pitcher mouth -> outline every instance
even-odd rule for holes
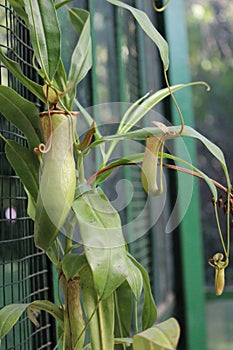
[[[47,148],[44,142],[40,143],[37,147],[34,148],[34,152],[39,155],[41,155],[49,152],[50,148],[51,150],[52,140],[53,129],[52,122],[52,116],[58,115],[62,115],[65,117],[69,118],[69,116],[72,117],[78,117],[79,113],[78,111],[74,111],[68,112],[64,110],[58,109],[54,109],[50,110],[50,109],[39,113],[39,117],[42,118],[47,117],[49,120],[49,134],[46,141],[46,135],[45,137],[46,143],[49,139],[49,144]]]
[[[62,110],[55,110],[53,109],[49,111],[44,111],[39,113],[39,116],[42,118],[49,115],[58,114],[68,115],[68,113],[66,111]],[[72,116],[77,117],[78,117],[78,116],[80,112],[76,111],[73,111],[69,112]]]

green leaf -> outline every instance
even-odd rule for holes
[[[47,83],[51,82],[56,71],[60,58],[60,31],[56,12],[53,1],[35,0],[24,0],[25,8],[28,16],[30,35],[30,37],[34,52],[44,74],[47,81]]]
[[[1,46],[0,48],[0,59],[2,62],[11,73],[30,91],[42,101],[45,103],[46,99],[43,93],[41,85],[38,84],[26,77],[23,73],[19,64],[16,62],[7,57],[2,51]]]
[[[222,167],[226,177],[227,183],[229,190],[231,187],[231,183],[224,155],[222,151],[219,147],[204,136],[191,127],[189,126],[185,126],[182,136],[185,136],[195,138],[200,140],[205,146],[214,156],[220,163]]]
[[[86,11],[84,10],[74,8],[70,8],[69,11],[71,21],[77,31],[80,31],[80,26],[83,26],[78,42],[73,52],[71,59],[71,63],[69,72],[68,76],[68,80],[71,88],[68,93],[70,100],[70,108],[72,108],[72,104],[76,94],[76,86],[86,75],[90,69],[92,65],[92,46],[91,39],[90,18],[89,14],[84,23],[84,20],[86,15]],[[74,23],[78,23],[75,26]]]
[[[138,334],[133,337],[133,349],[136,350],[175,350],[178,344],[180,333],[180,329],[178,323],[174,318],[171,318],[146,330]]]
[[[194,166],[190,163],[178,157],[165,153],[163,153],[163,158],[170,159],[174,160],[176,164],[179,162],[185,165],[189,168],[198,173],[208,185],[213,197],[216,203],[218,195],[216,187],[210,178],[204,173],[196,167]]]
[[[115,337],[127,337],[130,335],[133,310],[133,303],[131,287],[129,285],[127,281],[125,281],[118,287],[114,294],[115,304]]]
[[[98,314],[100,328],[98,329],[103,331],[101,331],[101,348],[98,350],[114,350],[114,302],[113,295],[109,295],[108,297],[103,300],[100,301],[98,308]],[[92,349],[95,350],[94,344],[95,342],[95,338],[92,342]]]
[[[122,118],[123,122],[120,123],[117,133],[113,135],[105,136],[99,138],[95,141],[86,149],[85,154],[89,152],[89,150],[104,142],[117,141],[113,144],[115,144],[120,140],[128,139],[129,140],[145,140],[147,136],[156,135],[161,135],[163,132],[160,128],[150,127],[129,132],[129,130],[145,116],[152,108],[166,97],[170,95],[169,88],[159,90],[151,95],[140,104],[135,104],[135,108],[129,107],[125,114]],[[196,83],[174,85],[170,88],[173,93],[187,87],[196,85],[201,84],[205,84],[201,82],[194,82]],[[180,127],[168,127],[168,130],[179,132]]]
[[[113,295],[108,296],[105,300],[100,300],[97,295],[94,284],[93,276],[89,265],[87,265],[82,269],[80,271],[80,277],[82,292],[82,297],[83,305],[86,317],[88,324],[88,328],[90,333],[91,347],[92,350],[114,350],[114,306]]]
[[[20,130],[21,130],[26,137],[30,148],[33,149],[40,144],[43,139],[43,135],[41,129],[38,111],[34,104],[28,101],[22,97],[12,89],[8,87],[4,86],[0,86],[0,110],[2,114],[6,117],[6,119],[16,126]]]
[[[74,104],[78,107],[78,109],[80,112],[80,117],[83,117],[88,125],[89,127],[93,124],[94,120],[85,108],[81,105],[79,101],[75,98],[74,100]],[[99,130],[98,131],[98,126],[96,126],[96,130],[95,137],[97,139],[101,137],[102,136]],[[102,155],[104,159],[105,153],[105,144],[101,145],[100,150],[102,154]]]
[[[94,284],[93,277],[90,267],[86,265],[80,274],[80,281],[82,293],[82,298],[83,306],[86,317],[88,324],[88,329],[90,333],[90,340],[94,347],[92,350],[101,350],[101,337],[102,333],[100,331],[100,327],[98,316],[98,299]]]
[[[96,290],[98,295],[103,299],[108,297],[120,285],[121,285],[128,275],[128,265],[124,239],[123,237],[120,218],[117,212],[112,206],[102,191],[99,189],[86,192],[74,201],[73,208],[80,226],[80,231],[87,259],[92,271]]]
[[[67,81],[66,72],[62,61],[60,58],[59,63],[56,72],[54,76],[54,81],[55,81],[58,88],[61,92],[63,92],[65,91],[67,87],[66,88]]]
[[[143,330],[144,330],[152,326],[155,322],[157,318],[157,311],[153,296],[151,290],[150,282],[148,273],[145,269],[134,257],[129,254],[129,256],[133,263],[140,271],[142,275],[143,280],[144,294],[144,301],[142,315],[142,326]]]
[[[65,255],[62,261],[62,270],[64,273],[67,281],[71,279],[73,279],[80,276],[80,271],[87,265],[88,265],[85,255],[69,254],[67,255]]]
[[[0,340],[9,332],[16,323],[28,306],[30,304],[12,304],[6,306],[0,310]]]
[[[40,301],[35,301],[29,304],[12,304],[6,306],[0,310],[0,341],[8,333],[17,322],[25,310],[27,310],[29,317],[35,325],[38,325],[37,320],[36,322],[35,316],[38,312],[38,310],[42,310],[52,315],[59,323],[62,328],[63,324],[63,311],[57,306],[51,302],[46,300],[38,300]]]
[[[12,140],[8,140],[5,147],[7,159],[8,159],[11,165],[32,197],[35,203],[37,199],[39,184],[38,186],[39,178],[39,163],[36,155],[30,150],[22,146],[16,142]]]
[[[105,181],[117,167],[128,164],[131,165],[136,164],[134,163],[142,162],[143,158],[143,153],[139,154],[136,154],[130,155],[126,157],[119,159],[110,163],[106,165],[106,167],[102,169],[104,171],[97,176],[95,181],[95,185],[97,185]]]
[[[125,338],[115,338],[114,341],[115,344],[126,344],[128,346],[133,343],[133,342],[132,338],[128,338],[124,337]]]
[[[140,104],[135,103],[135,107],[130,106],[128,110],[125,113],[119,126],[117,133],[125,133],[127,132],[135,125],[156,105],[165,98],[170,95],[170,92],[174,93],[175,92],[188,87],[194,86],[199,84],[201,85],[205,85],[206,87],[206,84],[201,82],[193,82],[195,83],[181,84],[172,86],[168,88],[161,89],[145,98],[143,100]]]
[[[206,83],[200,82],[195,82],[193,83],[176,85],[168,88],[162,89],[150,95],[149,93],[139,99],[127,109],[125,113],[122,118],[115,136],[115,140],[111,142],[108,150],[107,157],[104,158],[104,164],[106,163],[118,142],[117,136],[120,134],[126,134],[134,126],[156,105],[163,99],[171,94],[171,92],[175,92],[186,87],[191,86],[202,84],[208,87]],[[93,143],[90,147],[94,147],[98,144]]]
[[[69,98],[67,94],[67,77],[64,65],[61,59],[60,59],[56,72],[54,76],[54,83],[61,92],[64,92],[63,100],[64,104],[68,109],[69,105]]]
[[[128,259],[129,269],[129,274],[127,278],[127,281],[135,297],[136,301],[138,301],[142,292],[143,285],[143,281],[142,274],[138,267],[133,263],[131,259]]]
[[[117,160],[110,163],[106,165],[106,171],[100,173],[97,177],[95,181],[95,185],[99,184],[105,181],[117,167],[127,164],[130,165],[134,165],[135,163],[139,163],[143,161],[144,153],[129,155],[126,157]],[[180,158],[173,155],[169,154],[163,152],[163,158],[168,159],[173,159],[176,164],[179,163],[186,165],[186,168],[189,168],[198,173],[208,185],[211,192],[216,202],[217,200],[217,192],[216,187],[211,179],[206,174],[190,163],[187,162]],[[159,158],[160,156],[160,151],[159,153]]]
[[[54,317],[59,323],[60,326],[63,327],[63,310],[59,307],[53,303],[47,300],[36,300],[28,305],[27,310],[27,312],[29,317],[32,321],[34,323],[31,317],[30,316],[37,313],[39,309],[39,311],[44,311],[48,313]]]
[[[34,221],[35,219],[36,203],[36,202],[30,193],[24,185],[24,189],[27,195],[28,200],[27,205],[27,213],[30,218]]]
[[[58,245],[57,241],[54,241],[52,245],[47,249],[46,254],[52,263],[56,266],[60,263],[60,257]]]
[[[158,31],[156,29],[153,25],[146,13],[142,11],[132,7],[120,1],[116,0],[108,0],[108,2],[112,3],[112,4],[128,10],[130,11],[137,21],[143,30],[151,39],[156,45],[158,47],[163,64],[165,70],[167,70],[169,66],[168,44]]]
[[[69,8],[70,14],[70,19],[73,26],[76,32],[80,35],[85,25],[85,24],[89,17],[89,13],[87,10],[76,8],[71,8],[70,10]]]
[[[26,24],[28,24],[28,18],[24,8],[24,4],[23,0],[8,0],[8,1],[10,5],[14,10],[17,14],[17,15],[23,19]]]
[[[66,0],[62,1],[58,3],[55,4],[55,6],[56,10],[57,10],[66,4],[73,1],[74,0]]]
[[[92,350],[91,344],[90,343],[86,345],[83,349],[84,350]]]

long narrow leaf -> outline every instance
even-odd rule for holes
[[[196,167],[180,158],[166,153],[163,153],[163,158],[171,159],[175,161],[175,163],[179,162],[183,164],[187,167],[198,173],[203,179],[209,187],[210,190],[215,201],[217,201],[217,192],[216,187],[211,179],[203,172]]]
[[[142,292],[143,284],[143,279],[142,274],[138,267],[133,263],[131,259],[128,259],[129,269],[129,274],[127,278],[127,281],[135,297],[136,301],[138,301]]]
[[[64,105],[68,108],[69,108],[69,98],[67,92],[66,94],[67,86],[67,77],[64,65],[62,60],[60,59],[56,72],[54,76],[54,82],[56,86],[57,84],[58,89],[62,92],[64,92],[63,101]]]
[[[133,264],[139,269],[142,275],[143,280],[144,294],[144,299],[142,317],[142,326],[143,330],[144,330],[152,326],[155,322],[157,318],[157,310],[151,290],[149,277],[147,272],[143,266],[132,256],[129,254],[130,259],[131,259]]]
[[[194,138],[199,139],[212,154],[220,163],[222,167],[226,177],[228,188],[232,187],[231,186],[231,183],[224,155],[221,149],[215,144],[208,139],[203,135],[196,131],[196,130],[189,126],[185,126],[184,132],[183,132],[182,136],[185,136]]]
[[[146,330],[138,334],[133,337],[133,349],[136,350],[173,350],[177,347],[180,334],[180,328],[178,322],[173,318],[171,318]]]
[[[28,24],[28,18],[24,8],[24,4],[23,0],[8,0],[8,1],[10,5],[14,10],[17,14],[17,15],[23,19],[26,24]]]
[[[37,311],[37,310],[46,312],[53,316],[59,323],[60,326],[63,327],[63,310],[53,303],[47,300],[37,300],[28,305],[27,309],[28,315]]]
[[[126,281],[115,291],[114,295],[115,303],[115,337],[120,337],[120,338],[129,336],[131,331],[131,325],[133,310],[133,304],[132,291],[127,281]]]
[[[147,128],[141,129],[123,134],[104,136],[100,138],[95,141],[86,149],[85,153],[88,153],[91,149],[104,142],[107,142],[115,140],[145,140],[149,136],[155,135],[159,135],[164,132],[158,128],[149,127]],[[228,188],[231,186],[230,181],[229,175],[224,155],[220,148],[201,134],[196,131],[196,130],[189,126],[184,126],[184,129],[182,133],[182,137],[190,137],[199,139],[220,163],[222,167],[226,177]],[[167,127],[168,133],[175,134],[179,133],[180,127],[174,126],[170,126],[172,127]],[[170,136],[173,137],[175,136]]]
[[[126,112],[122,119],[124,120],[124,124],[120,123],[118,130],[118,133],[125,133],[127,132],[135,125],[156,105],[165,98],[170,95],[171,91],[173,93],[182,89],[196,85],[205,85],[206,87],[206,84],[202,82],[193,82],[195,83],[182,84],[171,86],[169,89],[167,88],[162,89],[152,94],[147,98],[143,99],[143,101],[131,111],[131,113]],[[127,118],[125,118],[125,115],[127,115]],[[131,107],[128,108],[131,109]]]
[[[66,87],[67,81],[66,72],[62,61],[60,58],[59,62],[54,78],[55,81],[59,90],[62,92],[64,92],[66,90],[67,86]]]
[[[120,1],[116,0],[107,0],[112,4],[118,6],[125,9],[129,10],[135,18],[143,30],[151,39],[156,45],[158,47],[163,64],[165,70],[167,70],[169,66],[168,45],[164,38],[161,35],[156,29],[153,25],[146,13],[142,11],[132,7]]]
[[[8,332],[12,329],[22,315],[25,310],[28,309],[28,314],[31,316],[30,319],[35,322],[35,317],[33,313],[39,310],[42,310],[52,315],[59,323],[62,328],[63,324],[63,311],[57,306],[51,302],[46,300],[39,300],[33,302],[29,304],[12,304],[6,306],[0,310],[0,340],[6,336]]]
[[[119,159],[108,164],[106,167],[107,170],[103,172],[100,172],[95,181],[96,185],[101,183],[107,179],[109,177],[116,167],[121,166],[126,164],[131,165],[142,162],[144,157],[144,153],[139,153],[141,154],[135,154]],[[180,158],[170,154],[164,153],[162,154],[163,158],[175,160],[175,163],[179,162],[183,164],[187,167],[198,173],[208,185],[215,201],[217,200],[217,192],[216,187],[213,182],[206,174],[190,163]],[[159,152],[159,157],[161,156]]]
[[[83,15],[84,11],[86,16],[86,11],[80,9],[70,8],[69,12],[72,23],[78,22],[79,26],[83,24],[83,27],[77,44],[72,55],[70,69],[68,76],[68,80],[70,84],[71,88],[68,93],[70,100],[70,108],[72,108],[72,104],[76,94],[76,86],[86,75],[90,69],[92,65],[92,47],[91,38],[90,19],[90,15],[87,16],[85,23],[83,21],[85,20],[85,16]],[[77,30],[77,26],[73,26],[76,28]]]
[[[97,146],[98,146],[103,143],[114,141],[127,140],[144,140],[149,136],[156,135],[160,135],[164,132],[161,129],[153,127],[146,127],[148,128],[138,129],[138,130],[120,134],[109,135],[103,136],[99,138],[90,144],[91,145],[85,149],[84,154],[86,154],[92,149]],[[174,132],[172,131],[177,131],[178,133],[179,129],[176,127],[168,127],[168,130]]]
[[[72,0],[65,0],[63,1],[62,1],[58,3],[55,4],[55,7],[57,10],[68,3],[74,1]]]
[[[28,306],[30,304],[12,304],[6,306],[0,310],[0,340],[9,332],[16,323]]]
[[[74,104],[78,107],[78,111],[79,110],[81,115],[80,116],[84,117],[85,120],[89,127],[92,125],[94,120],[88,112],[80,103],[77,99],[76,97],[74,100]],[[95,138],[100,138],[102,136],[98,128],[98,126],[96,126],[96,129]],[[100,147],[101,153],[104,158],[105,155],[105,146],[103,143]]]
[[[95,289],[93,277],[90,267],[87,264],[80,272],[80,276],[82,292],[82,297],[83,305],[86,317],[88,324],[88,328],[90,333],[91,347],[92,350],[114,350],[114,306],[113,295],[107,296],[109,297],[103,300],[99,300]]]
[[[7,140],[6,147],[6,156],[16,173],[20,178],[22,182],[28,191],[31,195],[34,201],[36,202],[38,192],[39,172],[39,163],[37,158],[35,154],[30,150],[20,145],[16,142],[12,140]]]
[[[100,189],[97,191],[92,190],[81,195],[74,201],[73,208],[79,223],[80,231],[87,259],[93,273],[95,286],[98,296],[102,298],[106,298],[120,285],[124,282],[128,274],[127,253],[126,255],[125,244],[122,232],[120,219],[118,214]]]
[[[69,10],[70,18],[71,22],[74,28],[79,36],[84,28],[85,24],[89,17],[89,12],[86,10],[81,9],[77,8],[72,8]]]
[[[91,149],[100,144],[104,142],[113,141],[114,144],[117,144],[118,140],[128,139],[141,140],[145,140],[147,136],[155,135],[159,135],[163,132],[158,128],[147,128],[141,129],[131,132],[128,131],[137,123],[156,105],[165,98],[171,94],[168,88],[164,89],[160,90],[151,95],[140,104],[134,108],[129,107],[130,112],[129,114],[127,110],[123,117],[124,123],[120,123],[119,127],[116,134],[108,136],[104,136],[98,139],[94,142],[87,148],[86,153]],[[173,93],[182,89],[188,87],[196,85],[207,85],[202,82],[195,82],[193,83],[175,85],[169,88]],[[179,132],[176,127],[168,127],[168,130],[173,131]],[[127,118],[124,116],[127,115]]]
[[[43,93],[42,88],[41,86],[25,76],[22,71],[20,65],[16,62],[7,57],[2,51],[1,46],[0,49],[0,59],[2,62],[11,73],[30,91],[36,96],[43,102],[45,103],[46,99]]]
[[[0,111],[6,118],[9,121],[21,130],[26,137],[30,148],[32,149],[37,146],[43,139],[42,133],[39,121],[39,114],[37,109],[34,104],[28,101],[19,95],[12,89],[8,87],[4,86],[0,86]]]
[[[30,35],[31,40],[34,52],[40,65],[43,72],[47,80],[52,81],[54,75],[56,71],[60,58],[60,31],[56,12],[53,1],[35,0],[24,0],[25,8],[28,16]]]
[[[89,178],[88,182],[92,183],[94,181],[96,186],[97,185],[98,185],[106,180],[117,167],[125,165],[133,165],[136,163],[142,162],[143,158],[143,153],[139,153],[141,154],[136,154],[130,155],[126,157],[119,159],[110,163],[98,173],[98,172],[94,174]]]
[[[30,218],[34,221],[35,219],[36,206],[36,202],[34,198],[33,198],[31,194],[25,186],[24,185],[24,189],[27,195],[27,213]]]

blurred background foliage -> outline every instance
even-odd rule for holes
[[[232,181],[233,151],[233,143],[232,139],[233,131],[233,27],[233,2],[226,0],[189,0],[185,2],[186,6],[186,14],[188,30],[190,55],[190,67],[193,80],[205,80],[211,87],[210,93],[205,93],[200,89],[193,89],[193,102],[196,127],[200,131],[214,142],[224,151],[227,161],[230,174]],[[220,246],[215,224],[212,205],[209,192],[205,185],[201,182],[201,199],[203,231],[205,255],[205,262],[209,258],[213,251],[217,251]],[[201,145],[198,145],[199,156],[198,161],[202,169],[206,169],[211,177],[222,183],[224,178],[219,165],[208,156],[208,154],[203,154]],[[233,276],[232,267],[226,270],[227,278],[227,286],[233,285]],[[206,268],[206,279],[207,287],[211,285],[211,281],[213,276],[210,268]]]
[[[233,181],[233,142],[232,138],[233,132],[233,22],[233,2],[226,0],[185,0],[190,54],[190,67],[193,80],[203,80],[209,83],[211,87],[211,91],[205,94],[201,89],[193,89],[193,103],[196,128],[218,145],[225,153],[231,178]],[[226,291],[221,298],[209,299],[206,305],[206,321],[208,345],[208,350],[232,350],[233,339],[232,310],[233,270],[231,263],[226,271]],[[204,247],[205,276],[206,292],[211,291],[213,286],[213,272],[206,262],[213,252],[218,250],[220,246],[215,224],[212,205],[209,192],[205,185],[200,181],[201,206]],[[198,143],[198,161],[201,168],[206,169],[211,177],[222,183],[224,178],[219,165],[204,153],[202,146]],[[225,216],[221,211],[221,218],[224,223]],[[233,255],[233,249],[231,249],[231,260]]]

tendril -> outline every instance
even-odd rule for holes
[[[157,7],[156,2],[158,0],[152,0],[153,7],[155,10],[155,11],[159,12],[163,12],[167,7],[169,4],[171,0],[167,0],[167,2],[161,7]]]
[[[228,245],[227,248],[226,248],[221,228],[218,214],[217,205],[215,201],[214,203],[214,208],[216,220],[218,230],[220,239],[224,253],[227,259],[229,258],[229,252],[228,254],[229,249]]]
[[[49,127],[49,136],[47,145],[43,144],[45,143],[41,143],[37,146],[39,147],[35,147],[34,150],[35,153],[44,154],[48,153],[51,149],[52,145],[52,120],[51,116],[49,103],[48,98],[48,93],[49,85],[47,85],[46,102],[48,109]]]
[[[177,136],[181,136],[182,132],[183,134],[184,126],[184,120],[183,115],[176,99],[172,92],[172,90],[171,90],[167,75],[166,71],[164,68],[164,73],[165,81],[171,97],[174,103],[179,115],[181,123],[181,127],[179,132],[175,135]]]

